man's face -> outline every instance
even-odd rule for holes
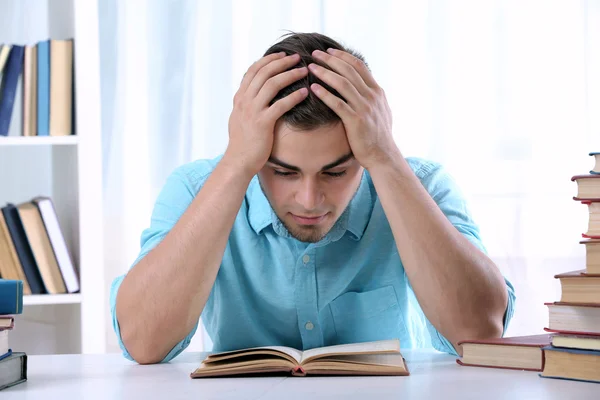
[[[274,211],[293,237],[304,242],[318,242],[329,232],[348,205],[358,188],[362,176],[363,168],[352,155],[343,124],[339,123],[335,125],[318,128],[310,131],[300,131],[291,129],[279,120],[275,127],[273,148],[270,159],[258,174],[261,186]]]

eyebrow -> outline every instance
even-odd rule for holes
[[[336,167],[340,165],[353,158],[354,156],[352,152],[351,152],[339,158],[333,162],[326,165],[322,167],[321,171],[325,171]],[[301,169],[299,167],[288,164],[274,157],[270,157],[268,161],[273,164],[283,167],[283,168],[298,172],[301,172]]]

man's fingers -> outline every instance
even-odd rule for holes
[[[334,95],[322,86],[316,83],[311,85],[311,89],[314,94],[320,99],[342,119],[342,121],[347,121],[351,118],[356,115],[355,111],[348,104],[338,97]]]
[[[243,78],[238,92],[243,94],[245,92],[259,70],[264,66],[275,60],[283,58],[287,54],[284,52],[280,52],[278,53],[274,53],[261,58],[251,65],[251,66],[245,74]]]
[[[363,80],[370,88],[375,89],[379,87],[376,81],[373,76],[364,62],[347,52],[331,48],[326,51],[333,56],[338,58],[344,61],[354,68],[359,74]]]
[[[305,66],[301,68],[296,68],[279,74],[268,79],[260,90],[256,98],[256,103],[258,107],[263,108],[267,107],[280,90],[308,75],[308,70]]]
[[[270,119],[275,120],[279,119],[284,114],[306,98],[309,92],[307,88],[302,88],[280,99],[270,106],[267,112]]]
[[[365,96],[369,93],[370,89],[362,78],[358,71],[347,62],[342,59],[319,50],[315,50],[312,54],[314,58],[326,64],[339,74],[349,80],[361,95]]]
[[[310,64],[309,68],[311,72],[325,83],[330,86],[343,96],[350,105],[356,110],[358,110],[364,102],[364,98],[349,80],[337,73],[315,64]]]
[[[267,80],[272,77],[291,68],[300,61],[300,57],[297,53],[283,58],[272,61],[265,65],[263,65],[253,78],[251,83],[246,91],[246,95],[255,98]]]

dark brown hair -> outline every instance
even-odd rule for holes
[[[310,85],[314,83],[319,84],[338,97],[346,101],[338,92],[309,72],[308,76],[297,81],[279,91],[270,104],[286,96],[303,87],[309,88],[309,94],[307,98],[287,112],[282,116],[282,120],[290,127],[301,130],[309,130],[338,123],[341,119],[310,90]],[[272,46],[265,52],[265,56],[273,53],[284,52],[288,55],[298,53],[301,58],[300,62],[292,68],[298,68],[307,66],[311,63],[318,64],[331,71],[330,67],[312,57],[312,51],[317,50],[325,51],[330,48],[346,51],[365,62],[364,57],[359,53],[340,44],[327,36],[317,33],[291,33],[284,35],[284,39]]]

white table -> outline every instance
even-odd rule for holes
[[[138,365],[125,359],[119,354],[97,355],[72,355],[28,356],[28,381],[0,392],[0,400],[29,399],[168,399],[282,399],[289,400],[298,399],[309,400],[326,398],[353,399],[375,398],[416,399],[521,399],[600,399],[600,384],[540,378],[536,372],[516,371],[458,366],[454,357],[433,351],[405,350],[404,353],[411,375],[404,377],[274,377],[191,379],[189,375],[206,355],[202,353],[184,353],[169,363],[156,365]]]

